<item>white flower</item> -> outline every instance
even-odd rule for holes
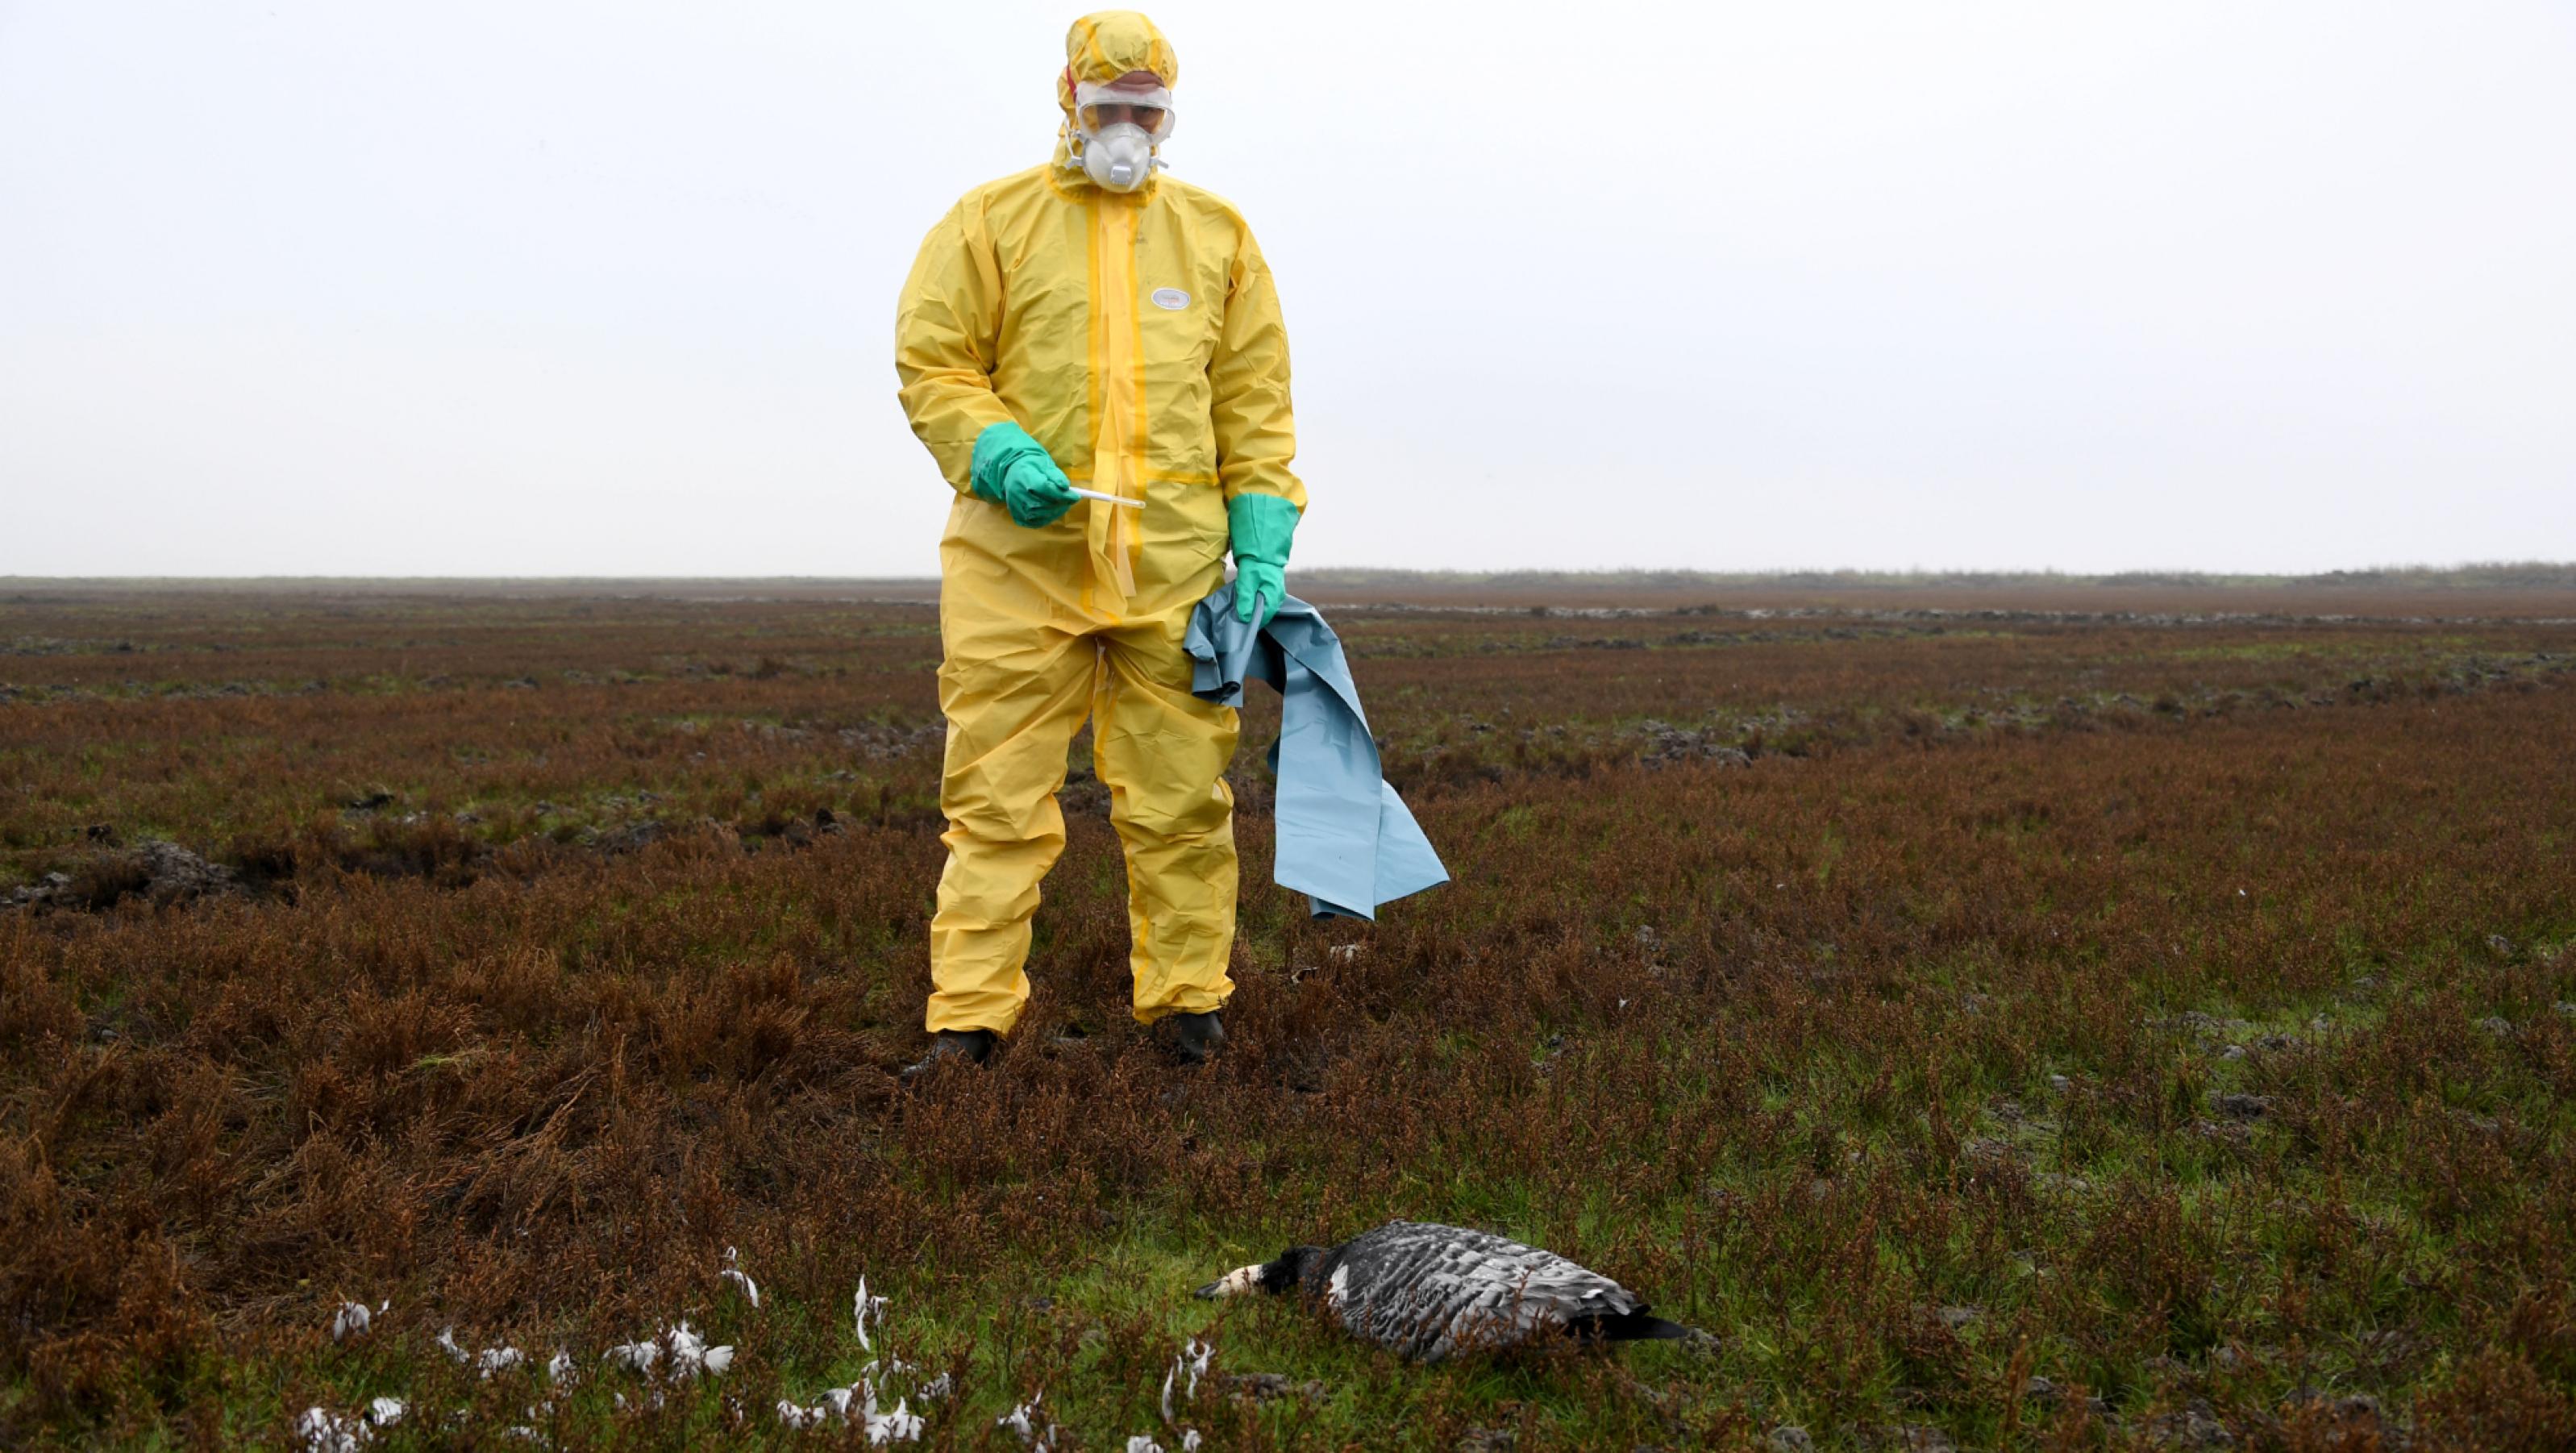
[[[367,1422],[378,1428],[390,1426],[400,1421],[406,1410],[405,1404],[396,1398],[380,1396],[372,1400],[366,1416]]]
[[[604,1361],[624,1366],[638,1372],[648,1372],[660,1354],[660,1346],[654,1340],[612,1346],[603,1356]]]
[[[937,1377],[916,1389],[916,1395],[922,1396],[926,1403],[940,1400],[952,1395],[954,1388],[954,1382],[952,1374],[944,1372]]]
[[[550,1380],[558,1384],[568,1384],[576,1378],[578,1371],[577,1363],[568,1351],[560,1349],[546,1362],[545,1369]]]
[[[1165,1453],[1160,1444],[1148,1435],[1130,1435],[1125,1446],[1126,1453]]]

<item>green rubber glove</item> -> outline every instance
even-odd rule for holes
[[[1004,505],[1018,525],[1035,528],[1055,523],[1078,501],[1067,479],[1044,448],[1016,422],[1004,421],[987,426],[976,437],[970,469],[971,492],[981,498]]]
[[[1239,621],[1254,622],[1255,599],[1260,597],[1265,620],[1276,612],[1285,595],[1284,570],[1289,558],[1292,538],[1302,512],[1294,503],[1274,495],[1245,493],[1226,502],[1231,541],[1236,567],[1234,605]]]

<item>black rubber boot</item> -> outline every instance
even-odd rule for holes
[[[927,1055],[900,1071],[900,1080],[909,1083],[923,1079],[945,1062],[955,1060],[979,1067],[986,1062],[997,1042],[996,1034],[987,1028],[965,1031],[939,1030]]]
[[[1201,1065],[1215,1058],[1224,1044],[1226,1037],[1218,1011],[1199,1013],[1177,1012],[1167,1016],[1165,1021],[1169,1026],[1167,1044],[1174,1056],[1184,1064]]]

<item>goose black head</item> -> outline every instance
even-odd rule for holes
[[[1218,1280],[1196,1289],[1194,1295],[1203,1299],[1221,1298],[1257,1291],[1276,1295],[1297,1289],[1314,1276],[1327,1254],[1324,1248],[1302,1245],[1289,1247],[1279,1258],[1270,1262],[1240,1267]]]

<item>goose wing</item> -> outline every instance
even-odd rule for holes
[[[1395,1222],[1356,1238],[1336,1251],[1325,1294],[1346,1330],[1421,1361],[1439,1361],[1461,1350],[1508,1346],[1581,1317],[1625,1314],[1643,1309],[1639,1298],[1614,1281],[1556,1254],[1488,1233],[1432,1223]]]

